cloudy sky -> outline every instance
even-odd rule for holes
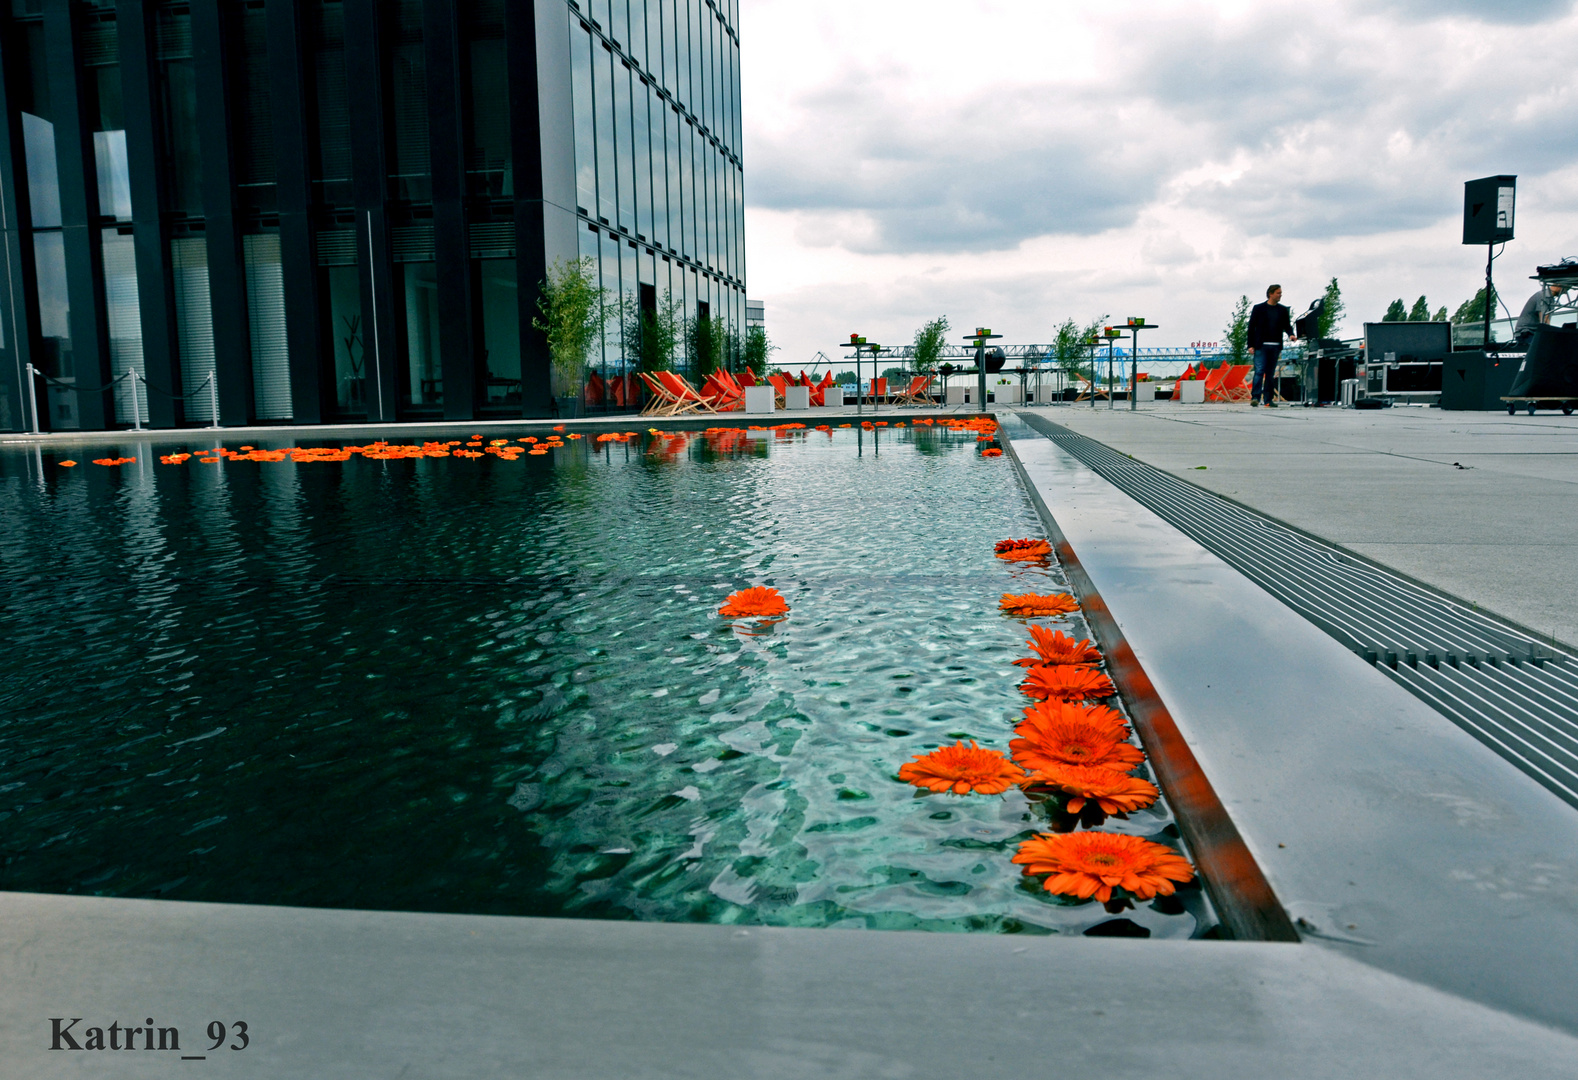
[[[1500,173],[1518,174],[1517,237],[1497,264],[1498,287],[1521,306],[1535,265],[1578,253],[1578,14],[1572,0],[1328,0],[1324,3],[1011,0],[741,0],[748,272],[751,298],[764,301],[779,364],[799,366],[855,331],[882,342],[906,343],[925,319],[946,314],[958,332],[987,324],[1013,342],[1045,342],[1062,318],[1141,315],[1161,325],[1149,345],[1219,340],[1235,299],[1277,280],[1300,309],[1335,275],[1350,311],[1341,332],[1354,337],[1396,297],[1455,308],[1483,283],[1484,249],[1461,246],[1462,181]]]

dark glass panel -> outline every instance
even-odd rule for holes
[[[645,70],[650,74],[651,68],[647,55],[646,0],[629,0],[630,34],[627,51],[632,58]]]
[[[235,149],[236,179],[244,212],[267,213],[277,210],[277,184],[274,137],[269,80],[265,11],[263,7],[247,4],[240,8],[234,42],[236,53],[230,66],[232,82],[231,90]]]
[[[615,43],[623,47],[629,44],[629,31],[628,0],[611,0],[611,22],[605,26]]]
[[[331,266],[323,269],[323,286],[329,318],[330,347],[333,355],[336,387],[336,412],[340,418],[365,417],[368,413],[368,383],[366,366],[369,339],[362,324],[361,296],[357,266]]]
[[[682,117],[672,105],[661,109],[664,116],[667,165],[668,234],[667,245],[671,251],[678,251],[684,244],[683,212],[684,190],[681,178],[683,170],[683,156],[680,149],[680,132],[683,126]]]
[[[402,289],[406,362],[401,371],[402,406],[420,412],[429,411],[443,402],[442,365],[439,335],[439,312],[436,263],[430,262],[408,262],[395,265]]]
[[[513,197],[513,187],[504,0],[468,0],[460,6],[469,69],[465,101],[468,189],[471,194],[496,198]],[[576,100],[577,145],[579,159],[580,100]],[[578,25],[573,23],[572,52],[577,45],[580,34]],[[580,84],[575,85],[579,97]]]
[[[395,0],[382,6],[387,34],[388,68],[393,134],[388,146],[390,198],[417,203],[431,203],[431,171],[425,61],[423,54],[423,0]]]
[[[312,70],[316,118],[314,148],[316,152],[312,172],[314,195],[324,206],[347,207],[353,205],[345,52],[344,13],[340,0],[310,0],[310,65]],[[358,413],[365,413],[365,401],[359,398]]]
[[[520,405],[522,397],[517,268],[515,259],[477,260],[478,278],[478,300],[481,322],[481,343],[485,367],[484,403],[491,406]]]
[[[167,210],[192,216],[201,216],[203,212],[201,193],[202,172],[196,120],[196,98],[198,90],[193,62],[189,10],[160,7],[156,19],[156,56],[160,70],[161,125],[166,181],[164,193]]]

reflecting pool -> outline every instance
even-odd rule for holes
[[[962,737],[1004,750],[1026,701],[1017,688],[1027,623],[998,614],[1001,593],[1064,589],[1060,570],[995,560],[993,542],[1042,532],[1009,457],[982,457],[972,433],[913,427],[568,439],[541,455],[329,460],[158,460],[214,444],[132,442],[85,451],[0,450],[0,634],[0,889],[291,905],[784,925],[1078,933],[1112,918],[1100,905],[1053,898],[1008,860],[1047,817],[1018,790],[997,797],[924,795],[894,776],[910,757]],[[1122,915],[1158,938],[1198,935],[1213,923],[1197,885]],[[779,588],[793,609],[778,623],[734,622],[715,614],[727,593],[755,584]],[[1164,803],[1102,827],[1171,841],[1176,834]],[[1036,621],[1088,637],[1078,616]],[[90,456],[136,458],[118,466],[91,465]]]

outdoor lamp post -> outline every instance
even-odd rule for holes
[[[1095,390],[1096,386],[1096,376],[1098,372],[1096,356],[1101,342],[1100,336],[1093,332],[1089,339],[1083,343],[1090,347],[1089,359],[1091,390],[1090,405],[1093,410],[1096,404]]]
[[[983,409],[986,402],[987,392],[985,361],[985,341],[1002,337],[991,332],[990,328],[977,327],[974,335],[967,335],[963,340],[975,343],[978,381],[978,396],[977,407]]]
[[[881,348],[879,344],[867,342],[867,338],[852,333],[847,342],[840,342],[841,346],[855,349],[855,371],[857,378],[856,387],[857,409],[857,415],[862,414],[862,386],[861,357],[865,351],[869,350],[873,358],[874,374],[877,356]],[[876,407],[874,394],[874,411]]]
[[[1114,364],[1113,345],[1115,340],[1121,336],[1122,331],[1112,326],[1107,326],[1102,329],[1106,339],[1108,350],[1108,368],[1107,385],[1109,401],[1109,410],[1116,408],[1113,390],[1114,384]]]
[[[1127,326],[1131,334],[1131,376],[1129,396],[1131,412],[1137,408],[1137,360],[1138,356],[1137,339],[1138,330],[1158,328],[1155,324],[1147,324],[1143,317],[1128,317]]]

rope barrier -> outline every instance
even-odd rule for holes
[[[204,390],[214,377],[212,371],[195,390],[184,394],[177,394],[152,385],[142,374],[133,372],[146,388],[154,391],[172,399],[193,397]]]
[[[88,387],[76,384],[63,382],[47,375],[35,367],[34,372],[47,382],[65,389],[86,393],[97,393],[112,389],[128,376],[136,374],[133,370],[129,369],[101,387]]]

